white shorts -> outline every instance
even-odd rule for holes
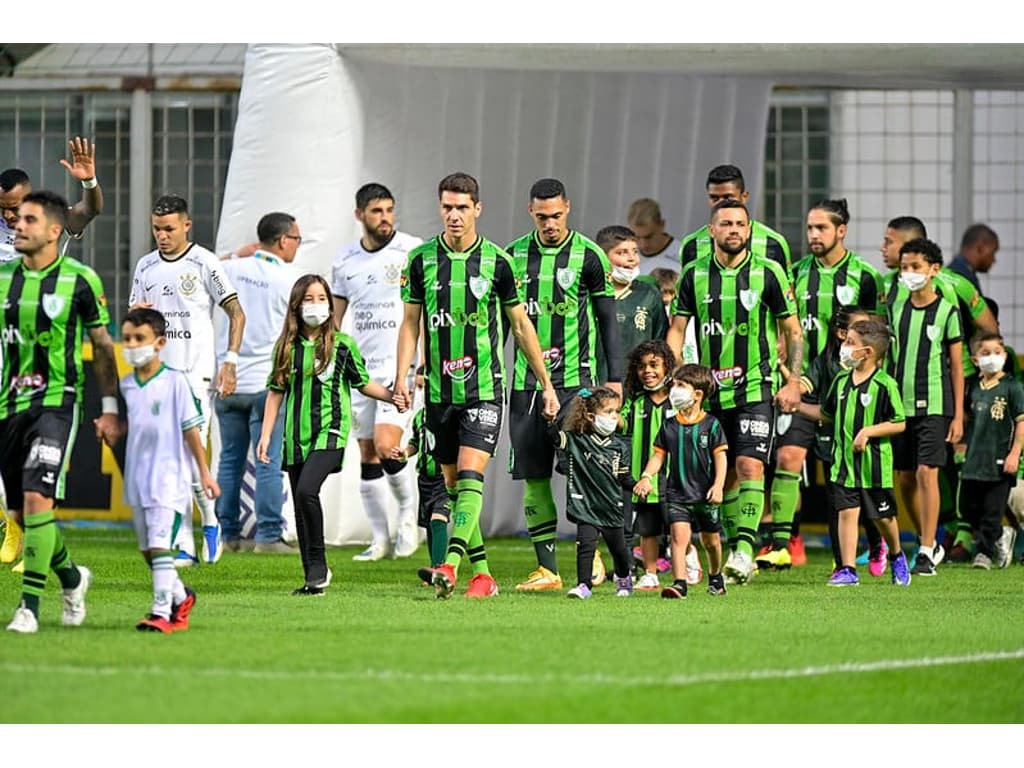
[[[373,440],[376,425],[381,424],[393,425],[404,431],[411,422],[413,410],[401,414],[394,405],[366,397],[354,389],[351,394],[351,404],[353,419],[353,430],[356,438],[362,440]],[[384,386],[391,382],[383,382]]]
[[[181,515],[173,509],[166,507],[149,507],[147,508],[133,508],[133,521],[140,551],[150,550],[154,549],[171,550],[173,545],[173,535],[176,531]]]

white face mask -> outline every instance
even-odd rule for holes
[[[854,352],[860,348],[843,345],[839,351],[839,361],[841,367],[848,370],[858,368],[863,359],[855,359]]]
[[[302,317],[304,322],[308,327],[313,328],[319,327],[328,319],[330,312],[330,308],[328,304],[324,303],[303,303],[301,309]]]
[[[1006,356],[1001,354],[993,354],[978,357],[978,366],[982,372],[989,374],[993,374],[1003,370],[1006,360]]]
[[[138,368],[144,366],[156,358],[157,352],[153,344],[134,347],[123,347],[122,350],[125,361],[134,368]]]
[[[635,280],[639,274],[639,267],[629,268],[618,266],[613,266],[611,274],[613,280],[619,283],[628,284]]]
[[[644,385],[644,391],[655,392],[661,390],[664,386],[668,378],[667,374],[665,377],[653,385],[652,386]]]
[[[695,401],[695,394],[693,388],[686,386],[677,386],[670,389],[669,398],[670,402],[673,408],[677,410],[685,410],[691,407]]]
[[[595,414],[593,420],[595,432],[603,436],[609,436],[613,434],[618,427],[618,418],[614,416],[609,416],[601,414]]]
[[[912,292],[920,290],[924,288],[928,280],[928,276],[922,273],[910,272],[902,272],[900,275],[900,281],[906,288]]]

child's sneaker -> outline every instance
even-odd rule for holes
[[[62,590],[63,605],[62,622],[63,626],[80,626],[84,621],[86,614],[85,596],[91,584],[92,576],[91,570],[79,564],[80,582],[76,588]]]
[[[665,599],[686,599],[687,595],[687,584],[684,580],[683,582],[674,583],[666,587],[661,590],[661,597]]]
[[[972,564],[972,568],[978,569],[989,570],[992,568],[992,560],[988,556],[980,552],[975,555]]]
[[[716,596],[723,596],[727,594],[725,579],[721,573],[709,576],[709,585],[707,591],[709,595]]]
[[[616,588],[616,597],[631,597],[633,590],[633,580],[631,574],[624,577],[615,576]]]
[[[656,569],[658,573],[666,573],[672,569],[672,564],[670,560],[663,557],[659,557],[656,561]]]
[[[660,583],[656,573],[645,572],[636,583],[635,588],[642,591],[655,591],[660,589]]]
[[[870,555],[868,565],[870,575],[874,577],[881,577],[886,571],[888,560],[888,548],[886,542],[882,540],[877,552]]]
[[[909,565],[905,553],[901,551],[891,565],[891,576],[893,585],[906,587],[910,585],[911,581],[911,575]]]
[[[927,576],[936,576],[936,570],[935,565],[931,559],[919,549],[916,556],[916,561],[911,571],[912,575]]]
[[[834,572],[828,583],[829,586],[838,587],[859,586],[859,579],[856,571],[848,567],[843,567]]]
[[[996,545],[995,552],[997,558],[996,563],[1000,569],[1008,567],[1012,560],[1017,534],[1016,530],[1010,526],[1003,526],[1001,535]]]
[[[585,584],[581,583],[568,591],[567,598],[584,600],[592,597],[592,590]]]
[[[699,585],[703,580],[703,572],[700,559],[696,547],[691,545],[687,550],[685,559],[686,571],[686,580],[689,585]]]
[[[592,568],[592,585],[595,587],[600,585],[606,581],[606,569],[602,559],[600,550],[595,550]]]

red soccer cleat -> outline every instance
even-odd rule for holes
[[[798,535],[790,538],[788,547],[791,559],[791,565],[795,567],[803,566],[807,564],[807,558],[804,543],[802,537]]]
[[[172,624],[169,620],[154,614],[150,614],[136,624],[136,629],[140,631],[151,632],[158,632],[166,634],[171,634],[174,630]]]
[[[450,598],[454,590],[456,583],[456,576],[454,567],[448,564],[444,564],[433,570],[432,583],[435,589],[437,599],[446,599]]]
[[[173,607],[170,621],[173,631],[183,631],[189,629],[189,619],[190,613],[196,602],[196,593],[191,589],[185,586],[186,595],[185,599],[178,605]]]
[[[464,595],[469,598],[484,598],[498,596],[499,590],[495,580],[488,574],[479,573],[473,576]]]

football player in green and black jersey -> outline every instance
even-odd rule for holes
[[[103,414],[94,420],[97,436],[115,443],[121,432],[117,416],[117,373],[113,345],[106,327],[109,321],[103,287],[94,271],[71,257],[59,255],[58,245],[68,220],[68,203],[56,193],[41,190],[24,196],[15,227],[15,247],[22,256],[0,266],[0,311],[2,315],[2,395],[0,399],[0,466],[13,514],[24,513],[24,566],[21,601],[7,630],[30,634],[38,630],[39,603],[49,570],[56,572],[64,593],[63,625],[79,626],[86,616],[84,598],[92,577],[88,569],[74,566],[54,518],[55,502],[63,498],[69,458],[78,428],[84,387],[82,336],[87,331],[93,344],[94,365],[103,401]]]
[[[405,306],[398,344],[395,383],[395,403],[401,410],[413,407],[407,375],[414,356],[422,322],[425,332],[425,390],[426,426],[433,439],[433,454],[442,466],[449,494],[454,497],[452,529],[444,564],[428,573],[440,599],[450,597],[456,584],[456,570],[467,554],[475,571],[466,596],[484,598],[498,595],[498,587],[489,571],[480,525],[484,472],[496,449],[502,416],[504,374],[502,313],[508,319],[510,330],[523,353],[540,394],[539,412],[550,421],[558,413],[559,403],[511,261],[503,249],[477,234],[476,221],[482,211],[477,180],[465,173],[454,173],[441,180],[438,191],[444,232],[410,251],[402,277],[402,298]]]
[[[754,572],[753,547],[763,510],[765,462],[770,461],[775,419],[773,400],[784,413],[793,413],[800,401],[800,372],[803,366],[804,344],[790,282],[784,269],[774,261],[753,256],[748,249],[750,226],[746,205],[731,198],[718,203],[712,211],[709,227],[715,253],[698,257],[683,269],[673,310],[673,319],[667,340],[675,355],[680,354],[687,325],[692,318],[696,324],[699,363],[711,368],[718,387],[707,408],[723,424],[733,463],[723,505],[723,525],[735,548],[725,565],[725,573],[738,583],[745,583]],[[779,329],[784,333],[790,376],[776,394],[773,379],[778,363],[777,341]]]
[[[535,223],[535,230],[509,244],[506,249],[513,260],[517,277],[524,286],[526,312],[535,327],[548,372],[562,406],[581,389],[608,382],[621,396],[622,360],[609,261],[598,244],[567,226],[571,207],[564,185],[557,179],[545,178],[534,183],[530,191],[529,212]],[[519,591],[537,591],[562,588],[556,557],[557,512],[551,486],[554,451],[538,401],[540,388],[522,348],[516,351],[515,366],[509,402],[511,450],[509,467],[514,480],[525,480],[523,507],[528,531],[537,559],[538,567],[516,586]],[[598,360],[608,366],[604,382],[599,380]]]

